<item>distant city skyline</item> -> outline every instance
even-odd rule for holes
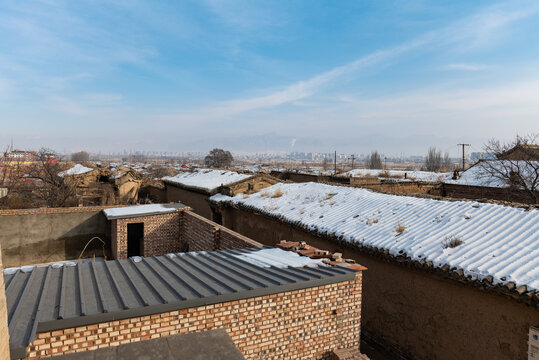
[[[0,2],[0,146],[8,146],[13,138],[16,147],[37,149],[42,146],[62,151],[119,152],[124,149],[173,152],[206,151],[218,146],[237,152],[312,152],[368,153],[374,149],[384,154],[423,155],[431,145],[459,156],[458,143],[471,143],[470,152],[480,152],[489,138],[511,141],[516,134],[539,133],[539,46],[539,3],[535,1],[453,1],[445,4],[435,1],[378,1],[364,2],[208,0],[158,3],[142,0],[113,2],[58,1]]]

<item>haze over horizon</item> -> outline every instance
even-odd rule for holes
[[[539,133],[539,3],[535,1],[455,1],[444,4],[432,1],[381,1],[363,2],[207,0],[156,3],[142,0],[118,1],[44,1],[13,2],[0,0],[0,146],[9,144],[12,138],[18,148],[48,147],[61,151],[119,152],[125,149],[148,151],[205,151],[218,146],[235,152],[300,151],[366,153],[374,149],[387,154],[424,154],[431,145],[456,156],[460,153],[456,143],[472,143],[471,151],[479,151],[490,137],[510,142],[516,134]]]

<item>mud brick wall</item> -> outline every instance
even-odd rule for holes
[[[137,317],[79,327],[36,334],[35,340],[29,347],[27,359],[33,359],[95,349],[178,334],[224,328],[238,348],[247,359],[331,359],[332,351],[341,348],[358,348],[360,339],[362,280],[362,273],[358,272],[354,280],[321,286],[258,297],[203,306],[141,317]]]
[[[403,354],[412,359],[452,360],[457,359],[492,360],[527,360],[527,340],[530,326],[539,326],[539,310],[514,299],[452,280],[442,276],[415,268],[347,246],[340,242],[295,227],[282,221],[254,213],[250,210],[227,207],[222,209],[224,225],[247,236],[252,236],[265,245],[275,245],[284,239],[291,241],[303,241],[320,249],[342,253],[344,258],[350,258],[367,267],[369,271],[365,273],[362,321],[362,339],[371,344],[381,344],[385,350],[391,349],[395,358]]]

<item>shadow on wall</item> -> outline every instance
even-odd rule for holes
[[[23,265],[66,260],[76,259],[91,238],[96,236],[100,238],[106,243],[105,254],[108,259],[111,255],[110,236],[110,225],[101,211],[93,211],[89,212],[71,212],[51,214],[40,214],[6,215],[0,216],[0,241],[3,251],[3,262],[5,267],[19,266]],[[82,257],[103,257],[103,245],[101,241],[94,241],[89,244]]]

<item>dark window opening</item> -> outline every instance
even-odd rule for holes
[[[219,209],[212,208],[212,221],[220,225],[222,225],[222,215]]]
[[[132,223],[127,225],[127,253],[128,257],[137,256],[142,256],[143,252],[144,228],[144,223]]]
[[[108,183],[109,182],[109,178],[107,176],[101,175],[98,180],[100,182],[104,182]]]

